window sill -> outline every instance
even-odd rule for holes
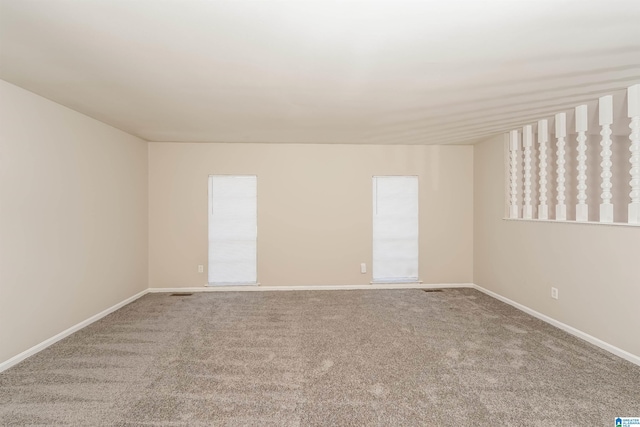
[[[417,284],[421,284],[424,282],[420,280],[412,281],[414,280],[402,281],[392,281],[386,280],[384,281],[371,281],[370,284],[373,285],[400,285]]]
[[[208,283],[204,286],[209,287],[226,287],[243,286],[241,287],[250,286],[258,286],[261,284],[257,282],[252,282],[254,283],[216,283],[210,284],[212,283]]]
[[[637,227],[640,227],[640,224],[618,223],[620,222],[608,223],[603,223],[595,221],[585,221],[587,222],[571,220],[535,219],[513,218],[508,218],[506,217],[502,220],[511,221],[536,222],[553,223],[576,224],[588,225],[609,226]]]

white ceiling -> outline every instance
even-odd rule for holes
[[[418,144],[470,143],[640,82],[640,0],[529,0],[349,1],[45,0],[0,0],[0,78],[147,140],[174,141]]]

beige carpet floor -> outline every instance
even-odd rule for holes
[[[429,293],[418,290],[405,290],[199,293],[182,297],[151,293],[0,374],[0,425],[161,426],[613,426],[615,416],[640,416],[640,368],[474,290],[458,289]]]

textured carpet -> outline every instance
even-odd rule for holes
[[[151,293],[0,374],[0,425],[140,425],[289,426],[612,426],[615,416],[640,416],[640,368],[571,336],[501,302],[470,289],[455,289],[436,293],[407,290],[199,293],[184,297]]]

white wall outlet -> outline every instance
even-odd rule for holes
[[[361,263],[360,266],[360,270],[362,274],[365,274],[367,272],[367,268],[366,263]]]
[[[558,289],[554,287],[552,287],[551,290],[551,297],[554,299],[558,299]]]
[[[204,271],[204,266],[202,265],[198,265],[198,273],[203,273]]]

